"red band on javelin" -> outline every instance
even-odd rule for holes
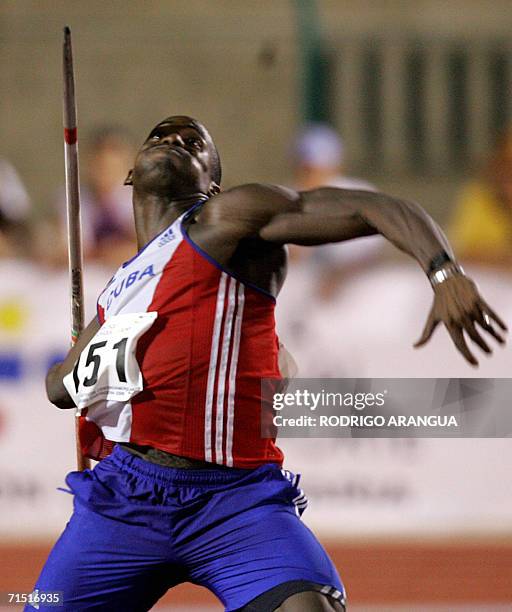
[[[64,134],[65,142],[70,145],[75,144],[77,141],[77,128],[74,128],[70,129],[64,128]]]

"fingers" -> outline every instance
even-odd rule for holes
[[[492,350],[480,334],[475,325],[475,321],[486,331],[503,345],[504,340],[494,329],[491,324],[490,317],[482,310],[476,310],[473,314],[464,316],[460,322],[451,321],[445,324],[455,345],[468,362],[473,366],[477,366],[478,362],[469,349],[463,334],[464,330],[475,344],[476,344],[487,354],[491,354]]]
[[[434,310],[435,309],[431,309],[427,320],[421,336],[417,342],[412,345],[416,348],[422,346],[429,340],[438,324],[439,324],[439,320],[435,317]]]
[[[491,354],[492,350],[489,347],[485,341],[480,335],[475,326],[473,321],[470,319],[464,319],[464,329],[472,340],[486,353]]]
[[[486,314],[480,312],[478,317],[476,319],[477,323],[487,332],[492,336],[501,344],[505,344],[505,339],[499,334],[495,330],[491,324],[490,317]]]
[[[504,332],[508,329],[503,321],[477,293],[471,312],[467,307],[463,307],[455,301],[452,303],[445,298],[436,295],[434,306],[431,310],[420,338],[414,345],[415,348],[421,347],[428,342],[440,321],[444,322],[451,337],[458,350],[471,365],[478,366],[478,362],[469,348],[463,333],[465,331],[474,343],[486,354],[491,354],[492,350],[477,328],[475,322],[499,343],[504,344],[505,340],[494,328],[492,323],[496,323]]]
[[[463,335],[462,328],[458,326],[453,323],[449,323],[447,326],[448,331],[454,343],[460,352],[470,364],[474,366],[478,366],[478,362],[472,354],[469,349],[467,345]]]
[[[508,331],[508,329],[506,325],[503,321],[487,303],[482,299],[482,310],[484,314],[486,313],[498,324],[503,331]]]

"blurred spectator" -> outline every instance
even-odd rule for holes
[[[460,259],[486,265],[491,265],[510,270],[512,266],[512,130],[508,130],[499,141],[481,177],[471,182],[464,187],[459,195],[451,224],[451,235],[456,252]]]
[[[346,189],[375,191],[375,187],[368,182],[345,174],[345,151],[343,141],[339,135],[330,125],[323,123],[311,123],[303,128],[294,140],[292,148],[292,158],[294,173],[294,187],[299,190],[308,190],[324,186]],[[374,265],[381,255],[382,241],[381,236],[373,236],[341,244],[324,245],[311,250],[294,248],[290,250],[292,262],[299,259],[311,258],[316,267],[317,291],[327,300],[339,288],[353,276],[361,272],[370,265]]]
[[[312,123],[305,126],[298,134],[292,146],[292,159],[295,177],[295,188],[302,190],[307,190],[322,186],[329,186],[349,189],[368,190],[373,191],[374,187],[369,183],[363,180],[351,177],[345,175],[344,162],[344,145],[338,133],[328,124],[320,123]]]
[[[5,158],[0,158],[0,257],[22,256],[26,255],[29,242],[28,231],[28,220],[30,213],[31,203],[27,191],[13,166]]]
[[[83,158],[80,193],[81,198],[82,225],[84,258],[111,266],[116,266],[133,255],[136,250],[136,244],[133,224],[132,187],[122,185],[128,171],[132,166],[135,155],[135,150],[129,137],[123,129],[115,127],[103,127],[95,130],[90,139]],[[59,199],[59,205],[62,242],[59,258],[59,264],[66,260],[65,207],[65,196],[63,192]]]

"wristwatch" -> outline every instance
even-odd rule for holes
[[[441,284],[450,278],[457,275],[465,275],[463,268],[459,264],[452,260],[446,252],[443,252],[432,259],[429,266],[428,277],[432,287],[434,287]]]
[[[429,279],[432,286],[434,287],[444,282],[450,278],[457,275],[465,275],[463,268],[459,265],[453,262],[452,262],[433,272],[429,274]]]

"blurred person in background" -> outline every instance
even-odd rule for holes
[[[110,266],[116,265],[132,256],[136,249],[135,233],[133,228],[132,195],[132,187],[123,185],[127,169],[131,164],[135,155],[135,150],[127,132],[119,127],[106,126],[97,128],[93,132],[86,150],[83,179],[80,189],[84,256],[87,260]],[[65,206],[64,192],[59,197],[58,208],[60,223],[61,247],[54,263],[63,264],[67,261]]]
[[[0,158],[0,257],[17,257],[26,256],[29,243],[28,237],[31,203],[27,192],[21,180],[14,167],[4,158]]]
[[[295,184],[298,190],[307,191],[322,186],[329,186],[347,189],[375,191],[374,186],[361,179],[346,176],[344,167],[345,159],[345,151],[343,142],[336,130],[326,123],[315,122],[305,125],[298,133],[292,145],[292,160],[294,168]]]
[[[480,178],[472,181],[463,188],[458,197],[451,224],[451,234],[454,245],[461,259],[479,264],[494,266],[507,271],[512,271],[512,129],[509,129],[499,140]]]

